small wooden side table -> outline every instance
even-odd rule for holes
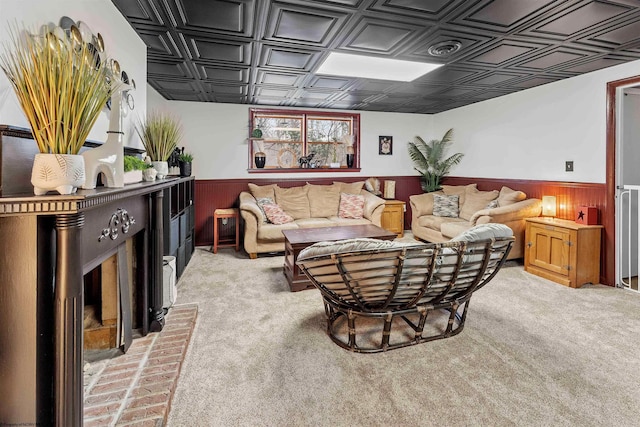
[[[218,247],[235,247],[235,251],[239,251],[239,212],[237,208],[229,208],[225,209],[215,209],[213,217],[214,227],[214,242],[212,248],[212,253],[217,253]],[[225,218],[232,218],[235,223],[235,240],[227,239],[219,240],[219,233],[218,220]]]
[[[586,283],[599,283],[600,275],[600,257],[601,237],[603,226],[599,225],[582,225],[572,221],[557,219],[547,219],[538,217],[526,219],[525,242],[525,254],[524,263],[525,271],[550,280],[568,287],[577,288]]]
[[[404,220],[405,202],[398,200],[385,200],[385,206],[382,214],[381,223],[382,228],[397,234],[400,239],[404,234]]]

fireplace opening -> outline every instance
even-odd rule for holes
[[[139,264],[137,254],[141,253],[141,239],[135,236],[125,241],[119,248],[117,252],[105,260],[95,268],[84,275],[84,350],[99,350],[122,349],[125,344],[126,336],[140,336],[143,327],[142,320],[144,312],[143,290],[144,276],[141,268],[137,268]],[[124,264],[120,267],[119,260]]]

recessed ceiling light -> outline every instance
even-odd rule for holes
[[[317,70],[317,74],[323,74],[352,77],[369,78],[373,79],[403,81],[411,81],[443,65],[441,64],[435,64],[365,56],[331,52],[326,59]]]

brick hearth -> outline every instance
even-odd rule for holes
[[[84,427],[111,426],[164,426],[170,409],[171,401],[197,316],[197,305],[186,305],[173,307],[166,317],[166,323],[163,330],[134,340],[127,353],[107,360],[86,364],[84,378]]]

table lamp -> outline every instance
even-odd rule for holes
[[[554,196],[543,196],[542,199],[542,216],[549,217],[555,217],[556,215],[556,197]]]

